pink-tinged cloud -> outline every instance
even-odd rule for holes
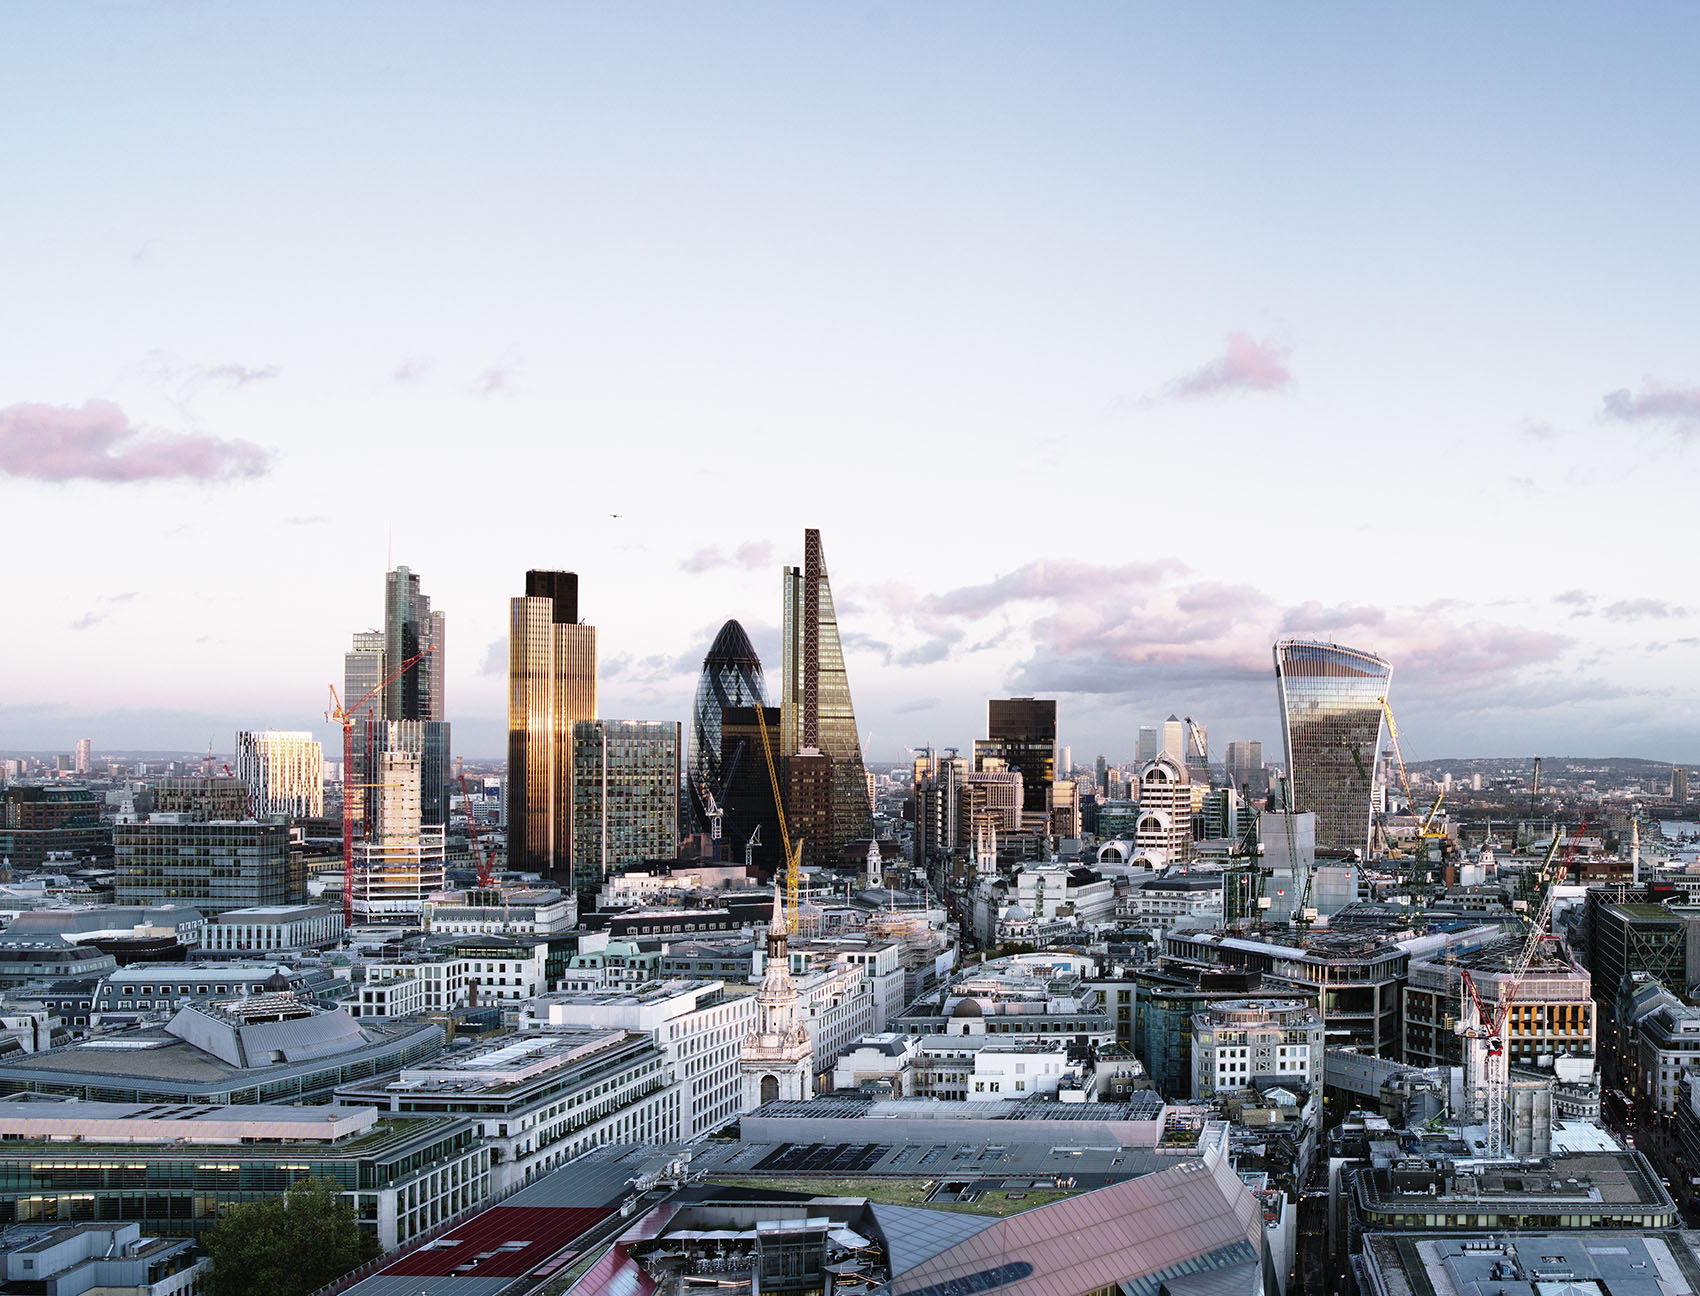
[[[1292,350],[1267,341],[1258,342],[1245,333],[1233,332],[1228,335],[1225,353],[1170,384],[1167,390],[1169,395],[1182,398],[1206,397],[1225,394],[1279,391],[1291,385],[1292,375],[1285,364]]]
[[[59,482],[82,480],[119,483],[159,480],[183,480],[209,483],[262,476],[269,468],[270,453],[251,442],[188,434],[175,435],[141,431],[112,401],[90,400],[79,409],[41,404],[15,404],[0,411],[0,475]]]
[[[1668,387],[1646,378],[1639,393],[1632,393],[1625,388],[1610,392],[1603,399],[1602,417],[1622,422],[1665,424],[1684,441],[1700,432],[1700,387],[1682,388]]]
[[[681,570],[694,575],[726,567],[738,567],[750,570],[756,570],[769,566],[773,560],[773,547],[770,541],[750,541],[740,546],[729,555],[718,548],[705,548],[697,550],[680,563]]]

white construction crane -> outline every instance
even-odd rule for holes
[[[1547,886],[1544,897],[1496,1005],[1491,1011],[1484,1003],[1468,969],[1461,973],[1461,993],[1468,1001],[1471,1011],[1461,1015],[1456,1031],[1465,1041],[1464,1089],[1468,1099],[1479,1093],[1483,1102],[1484,1152],[1488,1159],[1504,1159],[1507,1155],[1506,1123],[1509,1106],[1509,1053],[1507,1035],[1510,1012],[1517,992],[1543,946],[1558,891],[1589,824],[1585,819],[1571,845],[1559,854],[1564,834],[1556,834],[1538,875]]]

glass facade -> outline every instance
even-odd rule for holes
[[[806,854],[817,860],[836,852],[841,845],[872,837],[872,808],[819,530],[805,530],[805,567],[786,569],[784,580],[782,729],[781,748],[787,760],[801,750],[815,748],[831,758],[831,839],[806,847]]]
[[[759,732],[753,745],[746,738],[736,771],[731,768],[731,755],[723,756],[723,715],[728,708],[766,707],[765,687],[761,664],[741,624],[730,619],[722,627],[704,661],[694,706],[688,753],[689,798],[692,828],[706,833],[710,826],[703,791],[720,799],[730,776],[743,770],[746,762],[760,770],[763,782],[767,781],[765,756],[760,747]],[[770,736],[777,762],[780,734],[776,729]],[[729,750],[734,755],[740,750],[735,742]]]
[[[293,899],[289,886],[289,827],[282,823],[151,823],[120,824],[115,831],[115,893],[118,904],[193,906],[209,916],[229,910],[281,904]]]
[[[513,868],[537,871],[557,881],[570,876],[572,842],[572,726],[596,715],[596,628],[578,623],[576,573],[531,570],[526,576],[526,595],[511,601],[507,804],[508,860]]]
[[[365,824],[365,835],[369,837],[377,831],[367,790],[383,781],[378,774],[382,753],[401,752],[419,757],[419,800],[421,822],[431,825],[446,825],[449,799],[450,765],[450,726],[447,721],[425,720],[369,720],[355,729],[357,761],[364,771],[357,820]]]
[[[315,818],[323,815],[323,754],[321,744],[308,732],[269,730],[265,731],[239,731],[236,735],[236,775],[247,786],[256,813],[262,818],[274,815]]]
[[[1293,811],[1317,814],[1317,846],[1321,849],[1349,850],[1368,855],[1372,820],[1372,792],[1379,756],[1383,714],[1392,666],[1374,654],[1334,644],[1284,639],[1274,645],[1274,661]]]
[[[1056,778],[1057,705],[1054,699],[1014,698],[988,700],[988,750],[995,749],[1013,770],[1022,774],[1024,782],[1024,811],[1042,815],[1047,809],[1047,795]],[[976,741],[975,748],[977,757],[982,745]]]
[[[645,860],[673,859],[677,849],[681,725],[676,722],[586,720],[574,725],[572,753],[573,837],[573,887],[583,890],[598,887],[611,872]]]

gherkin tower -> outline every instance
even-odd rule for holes
[[[732,770],[728,769],[733,753],[722,752],[723,713],[729,708],[767,706],[761,663],[744,629],[734,618],[723,625],[705,659],[695,701],[688,748],[689,801],[694,829],[706,833],[710,828],[705,791],[718,799]],[[745,750],[739,760],[766,767],[763,752]],[[778,734],[773,735],[777,758]]]

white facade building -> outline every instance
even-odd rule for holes
[[[323,816],[323,751],[320,743],[307,732],[268,730],[264,731],[239,731],[236,735],[237,777],[247,786],[257,817],[283,815],[298,818]]]
[[[1192,825],[1193,799],[1190,777],[1186,764],[1166,751],[1142,767],[1139,778],[1139,804],[1135,840],[1137,851],[1155,864],[1177,864],[1191,857],[1193,840]]]
[[[646,1032],[656,1041],[681,1084],[679,1137],[686,1141],[723,1126],[739,1116],[742,1093],[738,1060],[743,1041],[756,1021],[756,997],[747,991],[729,994],[724,981],[661,981],[614,992],[555,992],[528,1004],[522,1027],[546,1030],[609,1028]]]
[[[800,1016],[800,995],[790,971],[787,947],[788,929],[784,906],[776,899],[767,937],[766,971],[756,998],[757,1019],[743,1043],[740,1058],[742,1098],[741,1112],[748,1113],[769,1102],[780,1100],[808,1100],[814,1096],[814,1053],[810,1032]],[[860,979],[859,969],[844,968],[842,974]]]
[[[374,959],[365,965],[367,987],[390,981],[418,980],[423,1011],[446,1011],[465,1006],[499,1003],[519,1005],[538,996],[545,988],[545,966],[548,953],[548,943],[509,942],[498,938],[472,937],[437,948],[428,947],[396,957]],[[411,1002],[411,998],[387,1002]],[[391,1012],[382,1015],[404,1015]]]
[[[344,920],[340,907],[326,904],[265,906],[227,911],[215,916],[203,929],[204,947],[211,950],[261,952],[304,950],[334,946],[344,933]]]
[[[1323,1066],[1323,1020],[1309,1003],[1302,1000],[1242,1000],[1221,1002],[1193,1017],[1193,1099],[1205,1099],[1219,1092],[1253,1087],[1258,1080],[1281,1085],[1307,1095],[1321,1086]]]

